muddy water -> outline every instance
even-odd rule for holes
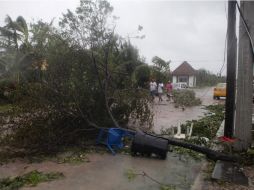
[[[225,101],[223,100],[213,100],[213,88],[204,88],[200,89],[195,89],[196,96],[201,99],[202,103],[202,105],[200,106],[196,106],[188,108],[185,108],[184,112],[181,108],[175,108],[173,103],[171,102],[166,101],[166,97],[164,97],[164,101],[162,103],[158,103],[158,99],[155,99],[155,102],[153,106],[154,112],[154,130],[156,133],[160,133],[161,129],[171,128],[173,126],[177,126],[178,122],[184,123],[189,120],[198,119],[203,116],[206,111],[204,108],[205,105],[209,105],[220,102]]]
[[[117,154],[115,157],[110,154],[90,154],[89,157],[90,162],[77,165],[65,164],[59,164],[51,162],[46,162],[35,164],[26,164],[22,162],[11,163],[0,167],[0,177],[21,175],[32,170],[44,171],[45,172],[54,171],[63,172],[66,178],[46,183],[42,183],[35,187],[29,187],[22,189],[41,190],[55,190],[59,189],[64,190],[82,190],[86,189],[93,190],[128,190],[132,189],[139,190],[160,190],[160,185],[145,177],[139,175],[131,181],[129,181],[126,172],[131,169],[136,173],[140,174],[144,172],[154,179],[164,184],[174,185],[178,189],[185,190],[189,190],[200,170],[202,162],[197,161],[190,159],[179,158],[179,156],[173,153],[168,153],[168,157],[167,160],[161,160],[152,158],[132,157],[129,155],[125,155]]]

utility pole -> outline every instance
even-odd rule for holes
[[[250,147],[252,139],[252,133],[251,135],[252,125],[252,109],[253,103],[252,105],[253,87],[253,55],[251,50],[250,41],[243,22],[242,18],[240,17],[239,39],[238,58],[238,66],[237,89],[236,109],[235,132],[235,136],[238,140],[236,145],[234,148],[239,151],[246,150]],[[242,1],[240,5],[244,17],[249,28],[250,34],[253,39],[254,35],[254,1]]]
[[[235,0],[233,1],[228,1],[228,21],[227,42],[227,76],[226,83],[227,81],[226,96],[226,104],[225,121],[224,132],[224,136],[231,138],[233,137],[234,122],[235,104],[235,94],[236,66],[236,57],[237,49],[236,28],[236,2]]]

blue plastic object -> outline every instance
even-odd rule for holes
[[[113,148],[117,148],[118,149],[123,148],[123,138],[125,137],[129,137],[133,138],[135,133],[130,131],[119,128],[101,128],[99,134],[97,138],[97,144],[105,144],[112,153],[114,155],[116,154]]]

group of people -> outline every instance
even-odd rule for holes
[[[172,94],[172,90],[173,88],[171,82],[172,81],[168,81],[165,86],[165,87],[164,86],[164,85],[161,81],[157,84],[155,80],[153,78],[152,81],[150,83],[150,93],[153,99],[158,95],[159,99],[159,102],[163,101],[162,97],[164,90],[164,87],[166,91],[166,92],[168,99],[168,101],[170,101]]]

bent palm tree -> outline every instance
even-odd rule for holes
[[[25,20],[22,16],[17,17],[16,21],[13,21],[11,17],[8,14],[5,19],[6,26],[0,27],[0,33],[1,39],[0,37],[1,42],[0,47],[4,48],[8,47],[9,48],[14,45],[15,50],[19,51],[20,46],[23,45],[28,45],[28,40],[29,34],[27,24]]]
[[[16,81],[19,82],[19,77],[23,70],[25,69],[22,64],[28,55],[31,55],[31,52],[27,51],[27,47],[29,46],[28,38],[29,40],[29,33],[26,21],[25,20],[22,16],[18,16],[16,20],[14,22],[12,19],[8,14],[5,19],[6,26],[0,27],[0,50],[2,50],[2,55],[0,58],[0,65],[1,73],[2,77],[15,78]]]

